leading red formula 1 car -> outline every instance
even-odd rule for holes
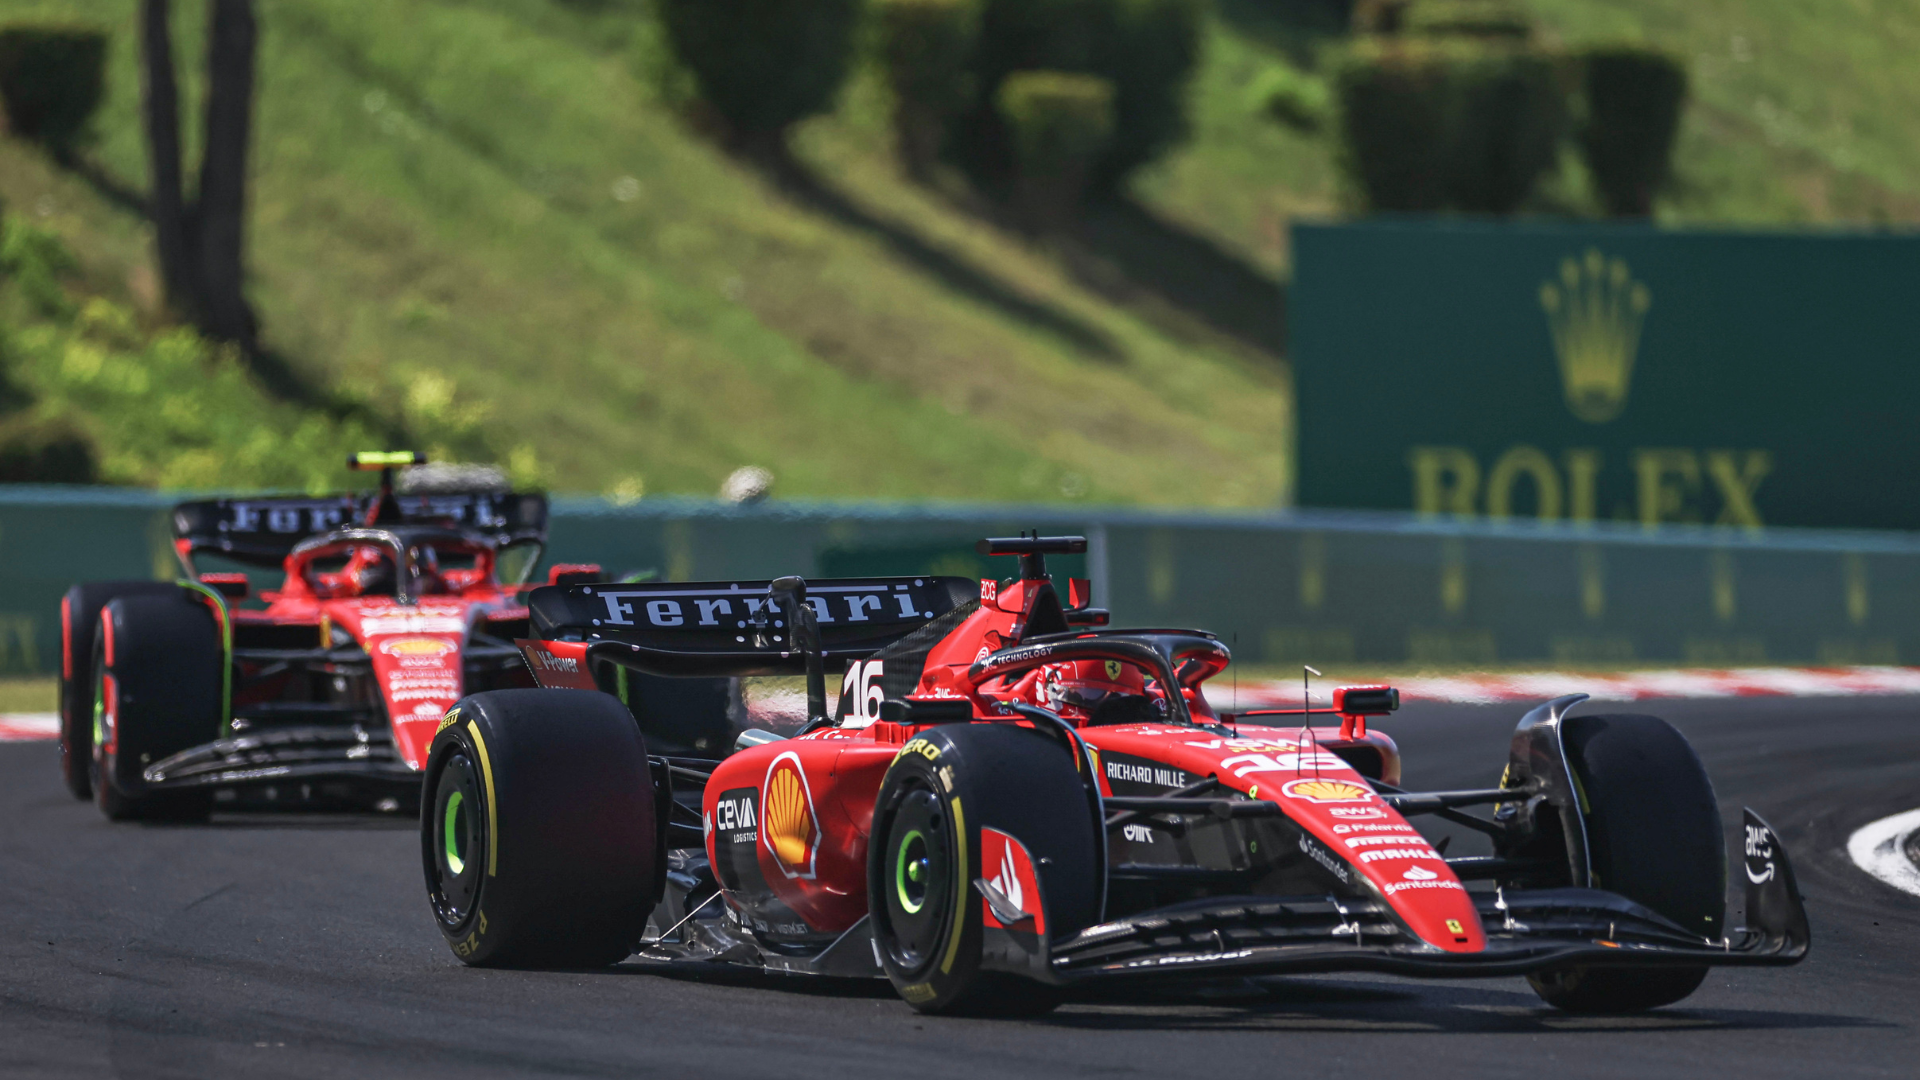
[[[518,576],[531,570],[545,541],[545,497],[490,489],[395,494],[393,467],[425,461],[413,453],[357,455],[355,466],[383,470],[378,492],[313,498],[257,497],[183,503],[172,514],[174,545],[184,575],[176,582],[110,582],[75,585],[63,599],[61,705],[65,779],[76,797],[94,797],[110,818],[206,816],[220,791],[274,802],[415,805],[426,751],[440,716],[466,691],[533,685],[511,640],[528,632]],[[210,572],[198,564],[210,559],[281,570],[285,578],[262,607],[242,608],[251,586],[244,572]],[[597,568],[560,567],[557,572],[592,578]]]
[[[1303,711],[1217,715],[1199,690],[1231,660],[1222,642],[1198,630],[1109,630],[1075,581],[1063,606],[1043,566],[1045,553],[1085,550],[1081,538],[983,540],[983,553],[1020,555],[1021,575],[1007,582],[917,578],[541,588],[529,599],[535,638],[520,643],[544,688],[469,695],[443,718],[427,766],[421,850],[433,914],[456,955],[471,965],[597,966],[625,960],[735,962],[771,971],[884,977],[919,1011],[1006,1013],[1047,1009],[1072,985],[1101,980],[1362,970],[1420,976],[1525,975],[1545,1001],[1569,1010],[1634,1011],[1686,998],[1712,965],[1794,964],[1808,952],[1809,929],[1785,851],[1759,817],[1746,812],[1746,927],[1725,925],[1725,853],[1715,796],[1698,758],[1675,728],[1651,716],[1571,714],[1580,694],[1545,703],[1522,718],[1499,782],[1483,790],[1404,792],[1395,743],[1365,723],[1398,705],[1389,687],[1353,687],[1334,695],[1338,727],[1313,728]],[[622,671],[684,676],[807,673],[811,722],[794,738],[748,729],[723,760],[648,753],[645,728],[611,693]],[[1430,814],[1491,836],[1493,856],[1447,858],[1409,822]],[[846,664],[836,717],[826,716],[825,668]]]

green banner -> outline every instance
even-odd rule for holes
[[[1920,529],[1920,318],[1920,236],[1684,232],[1634,226],[1408,222],[1295,227],[1290,339],[1298,393],[1298,503],[1304,506],[1412,510],[1428,514],[1664,524]]]

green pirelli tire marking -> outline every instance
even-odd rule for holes
[[[460,854],[456,831],[464,796],[457,791],[452,794],[447,803],[444,818],[444,852],[446,864],[451,874],[457,876],[464,872],[465,861]]]
[[[917,901],[909,893],[909,881],[924,887],[924,880],[927,874],[925,856],[909,861],[909,852],[916,841],[920,841],[923,850],[925,845],[923,833],[915,830],[908,833],[899,846],[896,862],[896,890],[902,909],[908,914],[918,914],[924,906],[924,893]]]

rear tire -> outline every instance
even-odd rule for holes
[[[423,864],[432,912],[451,949],[468,965],[549,968],[601,968],[625,960],[640,940],[662,883],[654,785],[644,740],[623,703],[604,693],[565,689],[513,689],[470,695],[448,713],[434,741],[424,773],[421,827]]]
[[[918,1012],[991,1016],[1037,1015],[1060,1004],[1060,988],[1007,972],[981,969],[984,901],[971,882],[994,873],[981,867],[981,827],[990,826],[1020,840],[1032,857],[1042,896],[1048,936],[1058,941],[1098,921],[1102,877],[1098,828],[1073,759],[1045,733],[1006,724],[952,724],[926,731],[890,766],[876,801],[869,848],[868,893],[873,935],[884,970],[900,995]]]
[[[93,767],[91,779],[96,803],[110,820],[205,820],[212,811],[212,790],[149,792],[144,777],[146,767],[174,754],[215,740],[219,733],[225,657],[217,621],[198,593],[171,585],[166,593],[116,597],[103,606],[94,648]]]
[[[1704,767],[1683,735],[1662,719],[1648,715],[1618,714],[1573,717],[1566,720],[1562,740],[1583,800],[1594,887],[1618,893],[1653,910],[1709,941],[1724,935],[1727,860],[1717,800]],[[1545,1002],[1572,1012],[1617,1013],[1641,1011],[1677,1002],[1695,991],[1708,973],[1704,965],[1658,968],[1576,965],[1530,974],[1529,983]]]
[[[92,799],[93,742],[92,737],[95,683],[94,655],[101,610],[108,601],[120,596],[162,595],[178,590],[176,585],[152,581],[116,581],[73,585],[61,602],[61,635],[62,655],[59,691],[60,740],[62,779],[74,797],[83,801]]]

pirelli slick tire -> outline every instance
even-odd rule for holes
[[[573,689],[512,689],[470,695],[447,714],[432,744],[424,775],[421,829],[423,862],[432,913],[454,954],[469,965],[538,968],[606,967],[627,958],[641,938],[662,881],[655,792],[645,742],[625,705],[609,694]]]
[[[1582,799],[1594,886],[1628,897],[1710,941],[1725,935],[1726,857],[1722,824],[1713,787],[1699,758],[1683,735],[1662,719],[1648,715],[1618,714],[1569,717],[1563,732],[1564,746]],[[1549,1004],[1573,1012],[1614,1013],[1642,1011],[1680,1001],[1698,988],[1707,974],[1706,966],[1618,967],[1576,965],[1529,975],[1531,986]]]
[[[89,800],[94,797],[92,776],[94,766],[92,737],[96,678],[93,664],[101,610],[109,600],[122,596],[160,595],[178,591],[178,586],[156,581],[119,581],[73,585],[61,601],[61,668],[58,688],[62,779],[71,793],[79,800]]]
[[[958,723],[934,728],[908,743],[889,769],[877,797],[869,847],[868,889],[871,926],[881,964],[900,996],[919,1012],[970,1015],[1030,1015],[1048,1011],[1060,1002],[1058,988],[1010,972],[982,969],[984,899],[973,882],[1000,876],[1001,868],[982,865],[982,829],[993,829],[1017,839],[1029,855],[1043,901],[1046,935],[1055,941],[1094,924],[1100,915],[1102,873],[1097,818],[1073,759],[1052,736],[1004,723]]]
[[[173,585],[162,593],[115,597],[102,607],[93,651],[92,758],[91,784],[97,805],[110,820],[204,820],[212,811],[212,792],[205,789],[169,792],[149,790],[143,775],[149,764],[218,738],[221,722],[224,652],[217,618],[199,594]]]

